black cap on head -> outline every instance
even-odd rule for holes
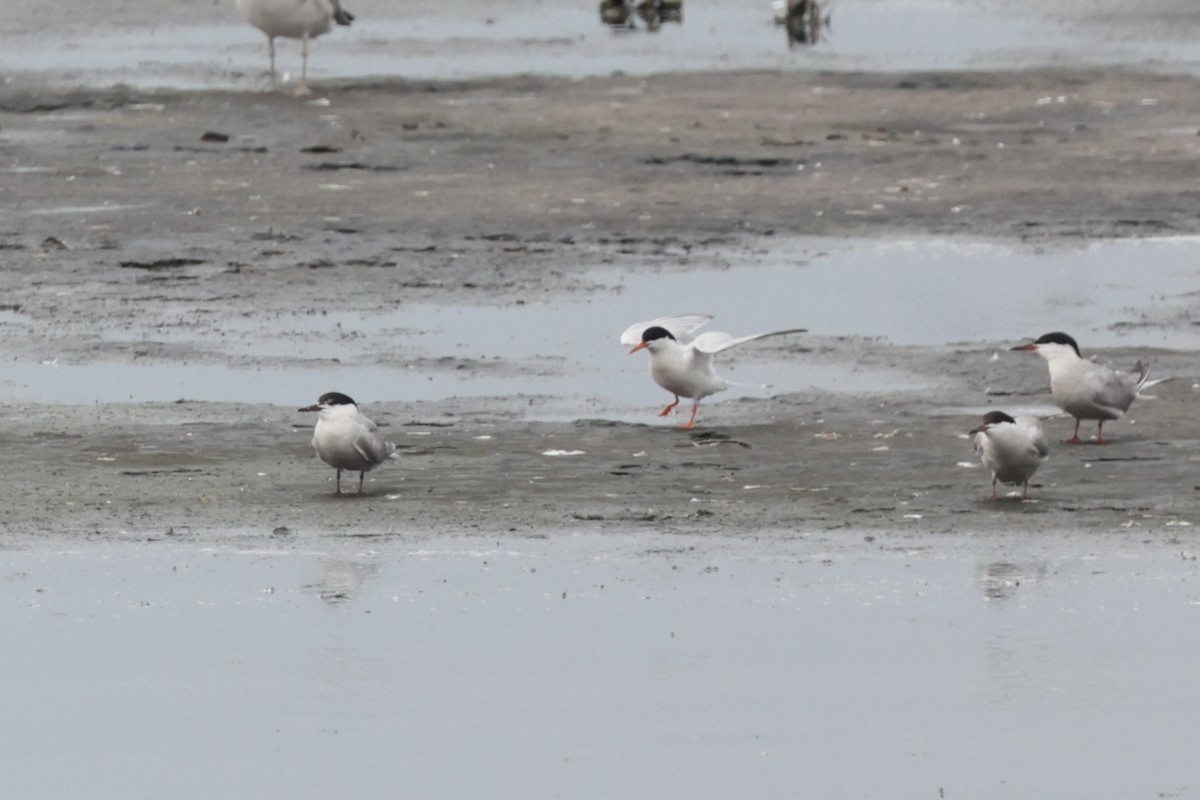
[[[642,335],[642,343],[648,343],[659,339],[668,338],[675,341],[675,337],[667,330],[660,326],[653,326],[646,329]]]
[[[318,400],[318,404],[324,406],[353,405],[357,405],[353,399],[343,393],[337,392],[329,392],[322,395]]]
[[[1040,344],[1053,343],[1070,346],[1077,354],[1081,356],[1077,343],[1072,337],[1065,333],[1061,332],[1052,332],[1046,334],[1035,340],[1034,344]]]
[[[1001,411],[989,411],[983,417],[983,421],[984,425],[1002,423],[1011,423],[1015,424],[1015,419]]]

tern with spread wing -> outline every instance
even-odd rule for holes
[[[364,494],[363,485],[366,473],[395,456],[396,445],[384,438],[373,421],[360,413],[354,400],[340,392],[329,392],[320,397],[317,404],[299,409],[302,412],[318,412],[318,419],[315,425],[312,444],[321,460],[336,469],[335,496],[341,496],[340,477],[343,470],[360,472],[358,495]]]
[[[1105,422],[1121,418],[1139,395],[1141,389],[1157,384],[1161,380],[1149,381],[1149,365],[1138,361],[1131,373],[1114,370],[1102,364],[1082,358],[1077,342],[1070,336],[1061,332],[1051,332],[1030,343],[1016,346],[1012,350],[1035,351],[1047,361],[1050,375],[1052,398],[1061,409],[1075,418],[1074,434],[1066,443],[1079,443],[1079,424],[1084,419],[1098,421],[1096,444],[1105,444],[1102,427]]]
[[[713,365],[713,355],[744,343],[773,336],[805,332],[805,329],[790,329],[737,337],[721,332],[694,333],[713,317],[706,315],[683,315],[664,317],[631,326],[621,335],[622,345],[632,345],[631,354],[643,349],[650,351],[650,375],[658,385],[674,395],[674,401],[659,411],[659,416],[667,416],[685,398],[692,400],[691,414],[683,429],[693,429],[700,400],[733,385],[716,374]]]
[[[991,411],[984,415],[982,424],[971,431],[975,452],[980,455],[982,463],[992,474],[992,500],[997,499],[996,482],[1014,485],[1023,485],[1022,499],[1027,499],[1029,480],[1049,456],[1049,449],[1040,421],[1034,416],[1019,416],[1014,418],[1001,411]]]

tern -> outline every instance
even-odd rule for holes
[[[395,455],[396,445],[384,439],[374,422],[359,412],[357,404],[347,395],[337,392],[329,392],[321,396],[316,404],[298,410],[302,412],[317,412],[319,416],[314,428],[312,444],[320,459],[337,470],[334,496],[341,496],[340,479],[343,470],[360,472],[358,494],[362,496],[365,474]]]
[[[1114,370],[1107,366],[1082,358],[1077,342],[1070,336],[1061,332],[1051,332],[1030,343],[1019,345],[1011,349],[1022,351],[1035,351],[1048,362],[1052,395],[1055,402],[1062,410],[1075,418],[1074,433],[1067,443],[1080,443],[1079,427],[1082,420],[1098,420],[1096,444],[1105,444],[1102,430],[1104,422],[1119,419],[1127,411],[1142,389],[1161,381],[1149,381],[1149,365],[1138,361],[1130,374]]]
[[[707,332],[693,337],[696,330],[712,319],[710,315],[684,315],[664,317],[630,326],[619,339],[623,345],[633,345],[630,354],[646,348],[650,354],[650,375],[657,384],[674,395],[674,401],[659,411],[659,416],[666,416],[679,404],[681,396],[692,400],[691,416],[681,429],[693,429],[701,399],[734,385],[715,374],[712,357],[717,353],[750,341],[787,334],[804,333],[806,329],[789,329],[738,337],[723,332]]]
[[[1026,416],[1012,417],[1002,411],[991,411],[984,415],[982,424],[972,430],[974,449],[980,455],[982,463],[992,474],[992,500],[997,499],[996,487],[997,482],[1014,485],[1023,485],[1022,499],[1028,499],[1029,480],[1049,456],[1049,448],[1040,422],[1036,417]]]
[[[307,75],[308,44],[310,40],[330,31],[334,24],[349,26],[355,17],[340,6],[339,0],[236,0],[237,7],[248,22],[267,35],[270,64],[270,72],[272,91],[277,88],[275,60],[275,38],[280,36],[301,39],[302,70],[298,94],[308,94]]]

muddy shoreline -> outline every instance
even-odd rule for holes
[[[322,84],[315,103],[280,94],[46,89],[13,82],[0,89],[0,266],[2,360],[20,366],[58,358],[77,364],[228,364],[249,369],[306,362],[305,343],[261,353],[254,345],[274,315],[391,312],[415,303],[493,306],[605,295],[586,275],[594,267],[686,273],[697,264],[737,264],[745,252],[800,237],[941,237],[1004,240],[1028,248],[1068,248],[1091,239],[1200,233],[1197,80],[1110,70],[1034,69],[906,75],[736,72],[574,80],[524,77],[458,82],[378,81]],[[295,409],[333,386],[313,386],[311,395],[269,405],[201,402],[65,405],[3,404],[3,438],[15,469],[3,486],[5,545],[17,546],[47,532],[75,537],[380,536],[501,531],[534,536],[575,529],[751,531],[1110,531],[1128,527],[1168,539],[1193,524],[1199,508],[1194,410],[1200,353],[1189,349],[1110,348],[1099,353],[1120,363],[1151,354],[1160,373],[1177,376],[1111,428],[1111,446],[1056,447],[1028,502],[986,502],[988,482],[961,434],[975,422],[944,408],[1048,402],[1044,364],[988,360],[1014,340],[903,348],[872,340],[818,340],[771,345],[753,357],[896,366],[928,380],[938,392],[803,393],[708,402],[696,433],[671,431],[646,412],[648,425],[608,419],[607,408],[585,407],[568,423],[530,420],[529,407],[565,399],[539,396],[467,397],[432,403],[363,400],[405,449],[401,462],[373,474],[367,499],[334,500]],[[555,375],[561,364],[494,364],[469,355],[425,362],[406,352],[402,336],[367,344],[344,328],[345,349],[412,380],[426,373]],[[1048,427],[1061,439],[1070,423],[1055,419]]]
[[[320,240],[340,247],[464,239],[592,244],[619,249],[622,238],[657,237],[695,247],[716,235],[881,236],[909,233],[1045,240],[1196,232],[1197,79],[1117,70],[1028,69],[1012,71],[891,74],[730,72],[574,79],[519,77],[453,82],[386,80],[324,83],[311,101],[280,94],[23,87],[20,77],[0,90],[0,146],[17,169],[6,176],[6,238],[31,247],[53,234],[76,249],[124,247],[168,232],[175,248],[228,248],[231,239],[252,251],[255,234]],[[121,205],[120,225],[107,228],[98,214],[62,212],[67,200],[81,209]]]

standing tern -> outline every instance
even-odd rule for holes
[[[374,422],[359,412],[357,405],[353,399],[339,392],[329,392],[321,396],[316,404],[298,410],[302,412],[317,412],[319,416],[314,428],[312,444],[317,454],[324,462],[337,470],[334,496],[341,496],[340,477],[343,470],[360,472],[358,495],[364,494],[363,484],[366,473],[395,455],[396,445],[384,439]]]
[[[1012,417],[1002,411],[991,411],[984,415],[982,424],[972,430],[974,450],[981,456],[982,463],[992,474],[992,500],[997,499],[996,486],[998,482],[1015,485],[1024,485],[1022,499],[1028,499],[1029,480],[1049,456],[1049,448],[1040,422],[1036,417],[1024,416]]]
[[[780,335],[806,332],[806,329],[790,329],[737,337],[721,332],[707,332],[693,337],[696,330],[712,319],[710,315],[684,315],[664,317],[630,326],[619,339],[623,345],[633,345],[630,354],[646,348],[650,354],[650,374],[656,383],[674,395],[674,401],[659,411],[659,416],[666,416],[679,404],[681,396],[692,400],[691,416],[682,429],[693,429],[700,400],[733,385],[716,374],[713,367],[713,355],[746,342]]]
[[[1107,366],[1082,358],[1077,342],[1070,336],[1061,332],[1050,332],[1030,343],[1019,345],[1011,349],[1022,351],[1035,351],[1048,362],[1052,395],[1055,402],[1062,410],[1075,418],[1074,434],[1066,443],[1079,443],[1079,423],[1085,419],[1098,421],[1096,444],[1105,444],[1102,430],[1104,422],[1119,419],[1127,411],[1142,389],[1161,381],[1148,381],[1150,365],[1137,361],[1131,374],[1114,370]]]
[[[298,94],[308,94],[307,75],[308,44],[310,40],[330,31],[334,23],[348,27],[355,17],[340,6],[339,0],[236,0],[237,7],[248,22],[267,35],[270,64],[270,72],[272,91],[277,88],[275,60],[275,38],[280,36],[301,39],[302,70]]]

